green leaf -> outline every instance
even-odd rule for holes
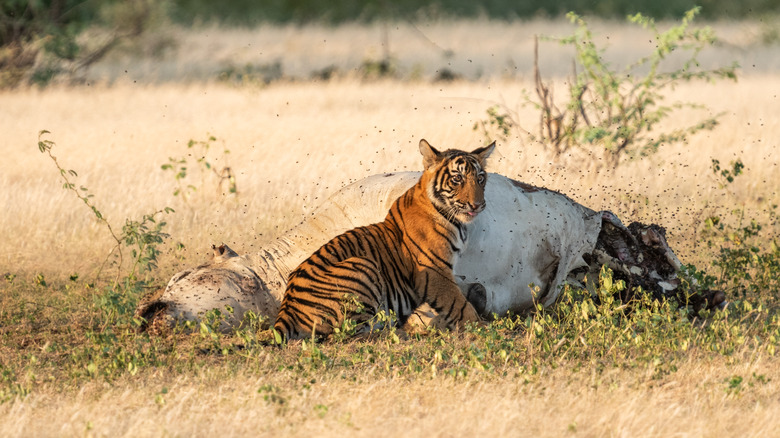
[[[274,343],[277,345],[282,345],[283,343],[283,339],[281,333],[274,328],[270,328],[273,336]]]

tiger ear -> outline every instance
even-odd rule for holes
[[[486,167],[485,166],[486,159],[490,156],[493,151],[495,147],[496,142],[494,141],[487,146],[483,147],[474,150],[469,154],[475,155],[478,159],[482,167]]]
[[[439,161],[441,157],[441,153],[436,149],[429,144],[425,139],[421,139],[419,145],[419,150],[423,157],[423,161],[424,169],[427,169],[438,161]]]

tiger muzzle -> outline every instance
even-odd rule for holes
[[[486,206],[486,201],[474,203],[467,203],[464,209],[464,213],[471,217],[475,217],[476,215],[484,210]]]

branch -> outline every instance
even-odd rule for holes
[[[53,162],[55,166],[59,171],[61,179],[64,181],[63,188],[72,191],[78,199],[82,200],[92,211],[95,217],[106,226],[111,236],[116,243],[109,252],[99,269],[96,277],[98,277],[111,255],[118,251],[119,261],[119,266],[115,279],[115,283],[118,283],[123,259],[123,254],[121,250],[122,242],[120,238],[116,235],[111,225],[97,208],[91,200],[92,195],[88,193],[86,187],[80,187],[81,192],[76,188],[74,183],[70,179],[68,175],[76,177],[79,175],[73,170],[66,170],[59,164],[57,159],[52,153],[54,142],[50,140],[43,140],[43,135],[51,133],[46,130],[39,131],[38,142],[39,151],[48,155]]]

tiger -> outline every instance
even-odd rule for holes
[[[495,142],[468,153],[457,149],[450,149],[440,152],[423,139],[418,143],[423,159],[424,171],[416,184],[394,201],[384,221],[350,230],[334,238],[322,246],[290,273],[284,296],[273,327],[274,337],[279,342],[310,337],[320,340],[328,337],[347,320],[354,321],[358,334],[373,330],[377,314],[394,315],[394,324],[402,326],[419,305],[426,303],[439,313],[437,319],[440,326],[457,329],[467,324],[481,321],[477,311],[461,292],[453,275],[453,266],[467,239],[467,227],[486,206],[484,191],[488,175],[484,169],[486,161],[495,148]]]

